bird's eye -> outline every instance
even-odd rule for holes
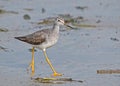
[[[58,20],[59,22],[61,21],[59,20]]]

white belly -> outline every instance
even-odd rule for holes
[[[41,43],[43,44],[37,45],[33,45],[33,47],[37,48],[42,50],[50,47],[56,44],[57,40],[58,39],[54,40],[48,41]]]

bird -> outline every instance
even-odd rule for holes
[[[63,74],[57,72],[53,66],[49,58],[48,57],[47,52],[46,54],[46,49],[50,47],[51,47],[57,43],[59,37],[60,25],[64,25],[70,27],[69,25],[65,24],[65,22],[63,18],[57,17],[55,20],[53,27],[53,28],[48,29],[44,29],[34,32],[34,33],[23,36],[15,37],[15,39],[17,39],[21,41],[25,42],[32,45],[32,59],[28,67],[28,70],[31,69],[31,75],[33,76],[35,72],[35,70],[34,63],[35,65],[34,56],[34,49],[37,48],[43,51],[43,53],[47,63],[48,63],[53,72],[52,76],[62,76]]]

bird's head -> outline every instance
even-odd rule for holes
[[[64,25],[65,23],[64,19],[59,17],[57,18],[56,19],[56,23],[60,25]]]
[[[64,25],[72,29],[74,29],[74,28],[66,24],[64,19],[60,17],[57,17],[56,19],[56,23],[60,25]]]

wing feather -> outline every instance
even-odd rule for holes
[[[27,36],[15,37],[15,38],[22,41],[26,42],[30,44],[36,45],[40,45],[41,43],[45,42],[46,38],[46,30],[41,30],[43,31],[38,31],[32,34],[26,35]]]

